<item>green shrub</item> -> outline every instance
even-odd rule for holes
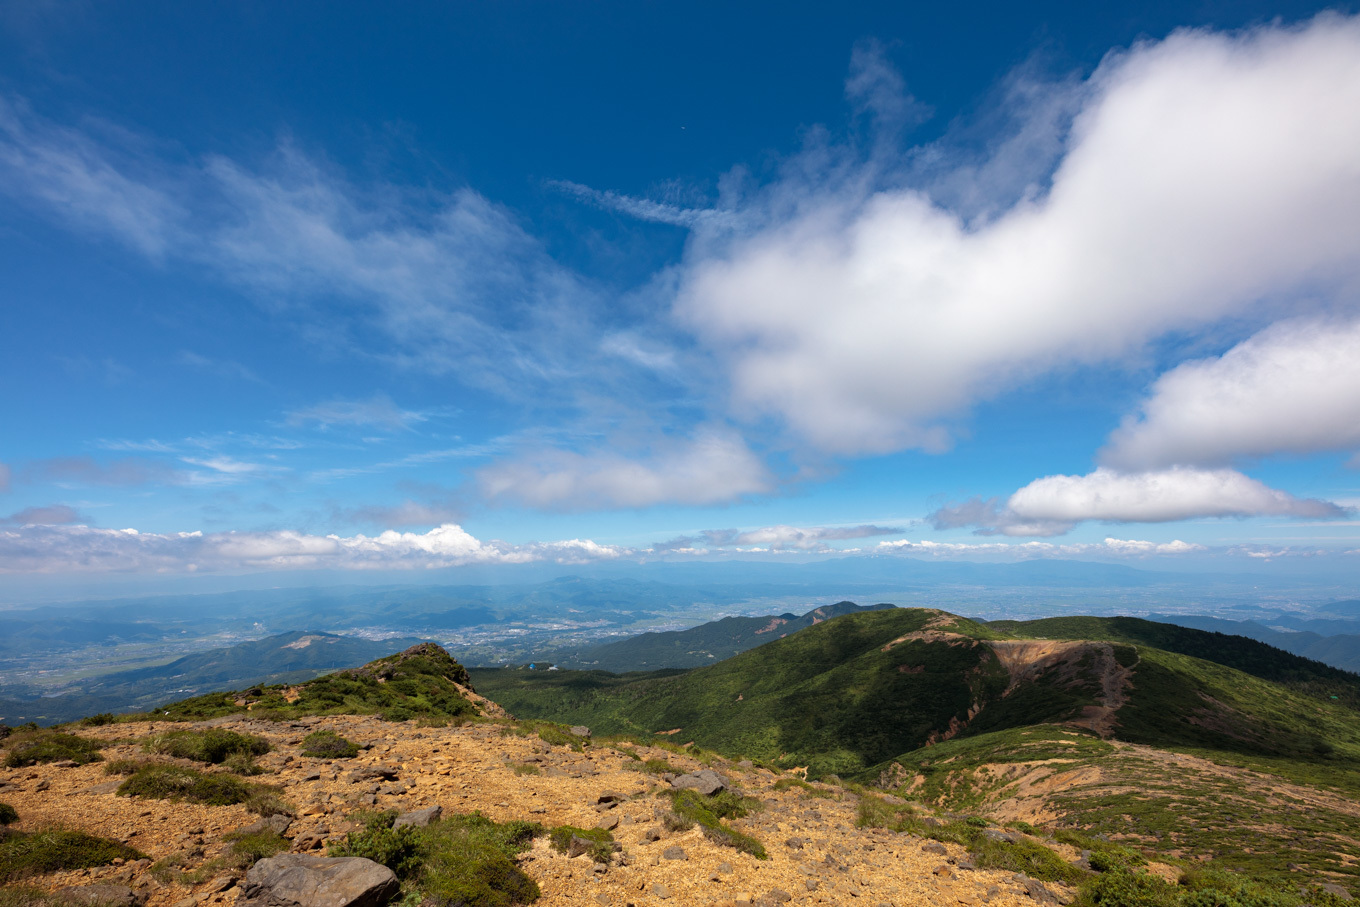
[[[548,744],[566,746],[578,751],[582,751],[582,739],[570,733],[569,729],[565,726],[545,722],[538,725],[537,731],[539,738]]]
[[[535,823],[520,822],[496,823],[478,813],[452,816],[423,828],[391,828],[396,813],[388,812],[364,817],[364,828],[329,849],[332,856],[364,856],[388,866],[402,880],[405,899],[415,904],[427,898],[440,905],[485,905],[489,907],[510,907],[531,902],[539,896],[538,886],[515,865],[515,857],[526,849],[530,840],[544,830]]]
[[[101,713],[94,715],[85,717],[80,720],[79,724],[86,727],[94,727],[103,726],[114,723],[118,719],[111,713]]]
[[[128,775],[132,774],[144,766],[151,764],[145,760],[122,758],[107,762],[104,767],[104,773],[110,775]]]
[[[311,758],[328,759],[342,759],[353,758],[360,750],[359,745],[330,730],[320,730],[305,736],[301,746],[301,755]]]
[[[607,863],[614,851],[612,834],[607,830],[599,828],[586,829],[568,825],[555,827],[550,833],[549,842],[553,849],[561,853],[568,853],[574,837],[588,843],[587,854],[597,863]]]
[[[537,775],[541,774],[541,770],[537,765],[520,763],[511,763],[509,766],[514,773],[519,776],[532,775]]]
[[[10,741],[4,764],[10,768],[26,767],[35,764],[69,760],[81,765],[102,760],[99,750],[103,747],[99,742],[70,734],[48,731],[41,731],[14,735]]]
[[[691,789],[670,793],[673,813],[699,825],[705,837],[721,845],[732,847],[762,860],[769,858],[763,845],[755,838],[740,832],[723,823],[722,818],[744,817],[760,806],[759,801],[742,797],[730,791],[725,791],[712,797],[704,797]]]
[[[775,782],[773,786],[774,790],[782,790],[797,788],[803,791],[805,796],[829,799],[839,799],[839,795],[833,792],[814,785],[802,779],[796,778],[783,778]]]
[[[75,831],[53,829],[30,833],[11,833],[0,839],[0,884],[31,875],[106,865],[117,859],[130,860],[140,859],[144,856],[138,851],[119,842]]]
[[[252,756],[241,751],[228,756],[221,764],[224,769],[234,774],[242,776],[253,776],[263,774],[265,770],[257,764]]]
[[[232,842],[229,852],[231,864],[239,869],[249,869],[255,862],[288,850],[289,841],[270,829],[257,832],[234,832],[225,836],[226,840]]]
[[[117,790],[118,796],[138,796],[157,799],[182,800],[216,806],[243,804],[250,810],[264,816],[289,813],[288,809],[275,790],[259,785],[252,785],[228,774],[210,774],[177,765],[161,764],[145,764],[132,773]]]
[[[7,826],[18,821],[19,817],[17,812],[12,805],[0,801],[0,826]]]
[[[273,748],[262,738],[217,728],[212,728],[204,731],[181,730],[155,735],[144,744],[144,749],[149,752],[211,764],[220,764],[233,756],[244,756],[249,758],[267,753]]]

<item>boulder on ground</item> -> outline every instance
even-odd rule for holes
[[[440,819],[442,812],[442,807],[436,805],[426,808],[407,812],[398,816],[394,821],[393,825],[394,829],[405,827],[425,827]]]
[[[371,860],[357,857],[322,857],[299,854],[284,854],[259,861],[248,872],[240,904],[244,907],[380,907],[398,893],[400,885],[390,869]]]
[[[671,781],[672,787],[677,790],[691,789],[703,795],[708,796],[716,794],[726,789],[726,784],[717,773],[710,769],[704,769],[697,772],[680,775]]]
[[[591,737],[591,732],[589,727],[585,726],[573,726],[569,729],[572,736],[587,738]]]

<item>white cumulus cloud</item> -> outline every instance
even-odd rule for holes
[[[741,210],[743,229],[724,233],[698,225],[675,306],[676,314],[727,363],[736,403],[745,412],[774,414],[823,451],[852,454],[915,447],[939,451],[951,443],[948,422],[972,405],[1055,367],[1099,363],[1129,354],[1171,331],[1195,330],[1229,316],[1268,319],[1282,305],[1354,306],[1360,278],[1360,61],[1360,20],[1326,13],[1300,27],[1270,26],[1230,34],[1188,30],[1111,55],[1076,92],[1077,108],[1047,190],[1040,184],[989,220],[969,219],[922,190],[875,177],[872,163],[856,169],[806,158]],[[1032,102],[1058,128],[1044,97]]]
[[[1163,470],[1126,474],[1103,467],[1085,475],[1056,475],[1039,478],[1012,494],[1008,500],[972,501],[944,507],[931,514],[931,522],[940,529],[977,525],[983,533],[999,533],[1012,536],[1047,536],[1063,534],[1083,521],[1130,522],[1164,522],[1209,517],[1291,516],[1326,519],[1344,516],[1347,511],[1332,502],[1298,498],[1231,469],[1204,469],[1174,467]]]
[[[1155,469],[1177,464],[1222,465],[1246,457],[1360,448],[1360,320],[1340,323],[1330,320],[1299,320],[1279,323],[1240,343],[1220,357],[1186,362],[1158,378],[1137,416],[1126,419],[1101,454],[1102,463],[1125,469]]]
[[[579,539],[515,545],[499,541],[480,541],[456,524],[445,524],[424,533],[387,531],[374,536],[318,536],[293,531],[156,534],[84,526],[26,525],[16,529],[0,529],[0,573],[78,573],[121,572],[138,573],[227,572],[285,569],[430,569],[478,564],[519,564],[543,561],[569,564],[613,559],[633,553],[630,549]]]

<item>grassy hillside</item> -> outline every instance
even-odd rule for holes
[[[888,648],[888,643],[942,621],[953,630],[976,636],[989,635],[982,626],[928,609],[893,609],[849,614],[748,651],[713,666],[678,675],[614,676],[597,673],[477,671],[474,678],[485,694],[520,716],[586,723],[599,732],[644,733],[673,731],[676,741],[694,741],[700,746],[788,764],[810,765],[814,773],[851,772],[922,744],[955,722],[964,721],[975,703],[1000,694],[1007,677],[985,646],[967,637],[952,642],[912,639]]]
[[[558,653],[558,666],[565,668],[616,672],[653,671],[662,669],[703,667],[731,657],[744,651],[845,614],[893,608],[891,604],[860,606],[848,600],[817,608],[800,616],[791,613],[752,617],[728,617],[685,630],[645,634],[571,653]]]
[[[1150,647],[1213,662],[1265,680],[1283,685],[1317,699],[1335,699],[1360,710],[1360,676],[1274,647],[1245,637],[1195,629],[1128,617],[1059,617],[1025,622],[997,621],[989,623],[989,627],[1020,637],[1034,638],[1108,640]]]
[[[462,692],[471,686],[466,669],[434,643],[422,643],[363,666],[329,674],[292,687],[286,684],[258,686],[245,691],[212,693],[160,706],[145,714],[122,716],[126,719],[196,721],[250,711],[252,715],[268,719],[289,719],[303,716],[337,714],[378,715],[387,720],[402,721],[414,718],[441,722],[466,719],[479,714],[479,708]]]

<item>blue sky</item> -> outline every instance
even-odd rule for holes
[[[10,576],[409,570],[489,564],[738,557],[819,557],[844,551],[925,557],[1080,557],[1215,565],[1268,557],[1360,557],[1360,22],[1349,8],[1294,4],[548,4],[230,4],[0,3],[0,570]]]

